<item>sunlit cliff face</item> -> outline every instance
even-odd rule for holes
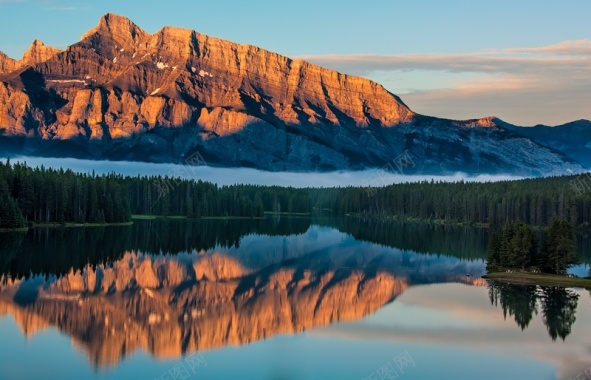
[[[375,82],[329,70],[302,60],[296,60],[249,45],[242,45],[173,27],[166,27],[151,35],[124,17],[108,14],[77,43],[61,51],[46,46],[36,40],[20,62],[0,54],[0,141],[18,154],[66,156],[154,162],[180,162],[182,158],[199,150],[211,165],[227,167],[251,167],[273,171],[323,171],[382,167],[405,150],[412,150],[416,161],[412,172],[432,173],[475,172],[539,175],[581,168],[558,152],[506,131],[494,118],[464,121],[456,121],[416,115],[397,97]],[[527,150],[528,155],[516,154]]]
[[[198,123],[206,134],[226,135],[239,131],[247,125],[270,117],[287,124],[298,124],[303,121],[338,125],[345,120],[359,126],[368,126],[373,120],[389,127],[411,119],[414,113],[381,86],[366,79],[344,75],[303,61],[293,61],[286,57],[248,45],[241,45],[178,28],[166,27],[151,36],[124,17],[108,14],[99,20],[99,25],[85,34],[80,42],[61,52],[36,40],[20,62],[4,56],[1,60],[0,73],[5,73],[8,86],[2,86],[1,95],[10,100],[21,95],[12,92],[11,84],[17,88],[44,84],[68,105],[53,104],[55,118],[45,114],[36,116],[44,126],[38,130],[46,137],[65,139],[80,135],[93,139],[103,139],[105,131],[104,123],[108,124],[108,134],[114,138],[127,136],[157,126],[180,126]],[[11,134],[23,135],[28,133],[23,117],[31,100],[23,93],[23,102],[17,102],[2,117]],[[38,84],[22,73],[28,65],[43,76]]]

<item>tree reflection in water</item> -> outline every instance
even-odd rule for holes
[[[543,321],[551,338],[555,341],[559,337],[564,341],[570,334],[575,321],[579,295],[573,290],[568,288],[509,284],[498,282],[490,281],[488,289],[491,304],[502,308],[506,319],[508,313],[523,331],[528,327],[535,314],[541,313]]]

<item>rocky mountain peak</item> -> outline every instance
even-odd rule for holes
[[[60,49],[52,47],[45,45],[41,40],[35,39],[26,52],[25,52],[21,61],[23,65],[32,65],[44,62],[50,59],[61,51]]]
[[[478,124],[482,127],[492,127],[496,126],[496,121],[499,119],[495,116],[488,116],[478,120]]]
[[[18,67],[18,61],[11,58],[5,54],[1,52],[0,53],[0,74],[13,71],[14,70]]]
[[[164,27],[150,37],[145,47],[149,50],[155,49],[159,57],[167,57],[174,60],[179,59],[185,60],[189,59],[190,55],[195,55],[198,48],[198,34],[194,31],[187,29],[172,27]]]
[[[488,116],[483,118],[466,120],[462,121],[456,121],[455,123],[457,126],[461,126],[469,128],[479,129],[481,128],[488,129],[492,128],[499,127],[503,122],[495,116]]]
[[[81,42],[89,42],[95,50],[101,48],[126,49],[133,49],[142,41],[146,39],[149,35],[129,19],[125,17],[110,13],[101,17],[97,26],[82,36]]]

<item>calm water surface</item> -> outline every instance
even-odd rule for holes
[[[36,229],[23,234],[1,234],[0,240],[0,379],[370,379],[572,379],[591,368],[591,298],[588,290],[508,285],[484,281],[487,232],[482,230],[352,219],[274,218],[262,220],[140,221],[128,227]],[[578,237],[583,264],[572,270],[581,276],[588,271],[589,237]]]

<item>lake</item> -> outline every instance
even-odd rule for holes
[[[133,225],[86,228],[49,228],[0,234],[0,379],[283,379],[566,379],[591,377],[591,294],[588,290],[512,285],[483,280],[488,232],[482,229],[349,218],[275,216],[252,220],[137,220]],[[590,237],[578,236],[582,264],[570,272],[585,276],[590,266]]]

